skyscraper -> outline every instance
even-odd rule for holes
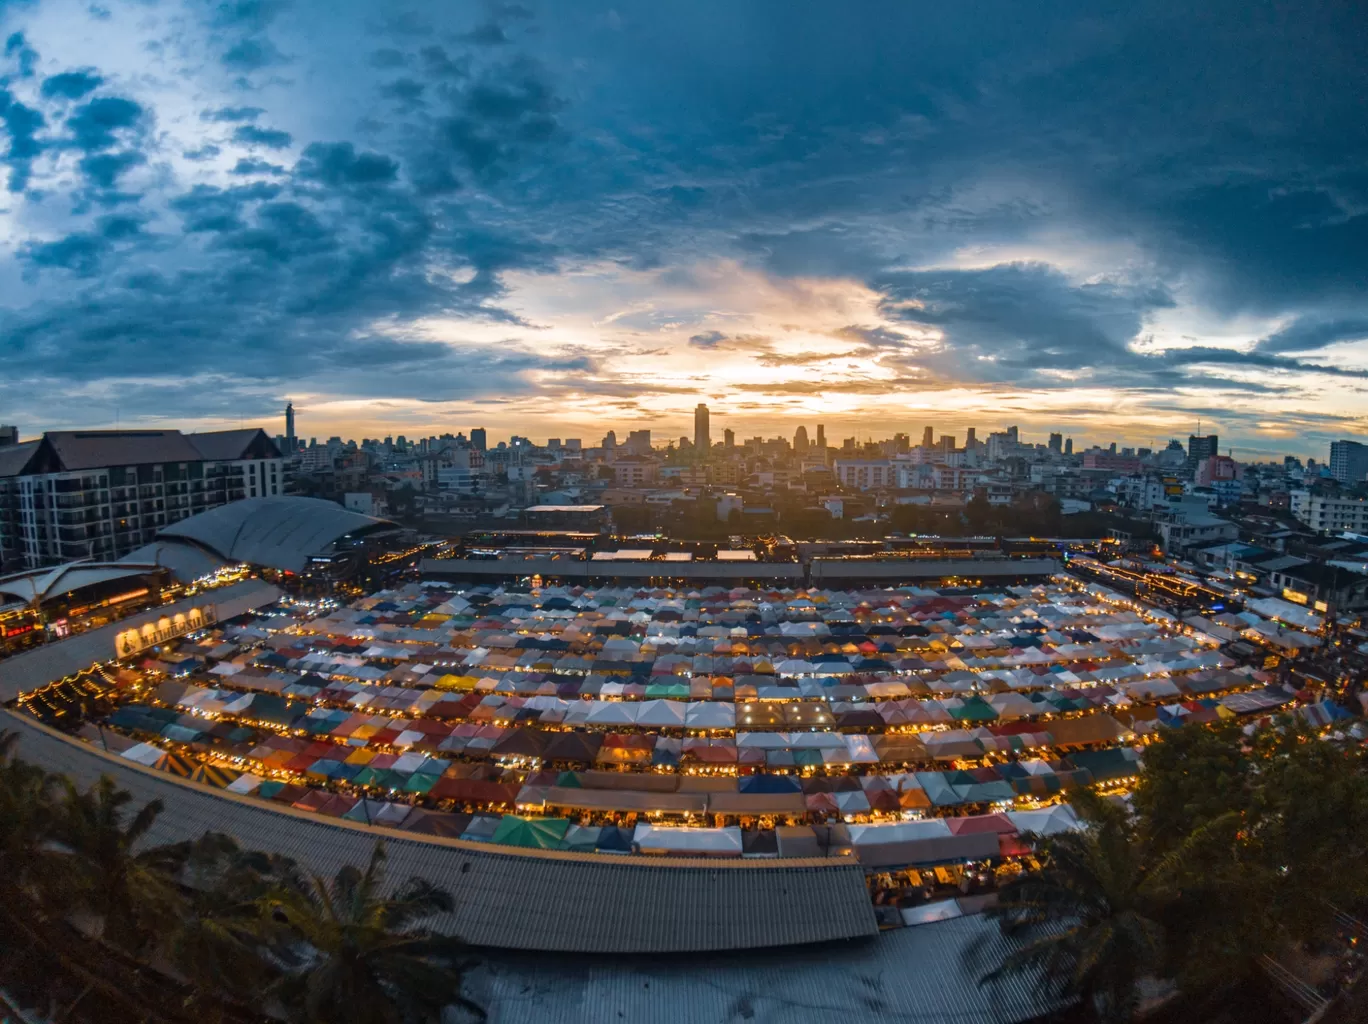
[[[610,429],[604,437],[601,446],[606,450],[614,450],[617,446],[617,441],[615,431]]]
[[[1062,433],[1054,432],[1049,434],[1048,449],[1057,454],[1062,453],[1063,447],[1063,438]]]
[[[710,420],[709,410],[706,404],[700,402],[695,408],[694,442],[695,449],[702,454],[706,454],[711,449]]]
[[[972,450],[977,446],[976,431],[975,427],[968,427],[966,433],[965,446],[966,450]]]
[[[793,443],[794,451],[799,454],[805,454],[809,444],[807,432],[805,426],[799,425],[795,432]]]
[[[297,449],[296,437],[295,418],[292,402],[288,402],[285,412],[285,440],[286,448],[285,455],[293,454]]]
[[[1066,438],[1064,446],[1064,455],[1073,455],[1073,442],[1072,438]]]
[[[1193,465],[1204,462],[1211,457],[1217,455],[1219,439],[1217,434],[1205,435],[1207,436],[1189,435],[1188,462]]]
[[[1368,474],[1368,445],[1352,440],[1342,440],[1331,443],[1329,463],[1331,475],[1338,481],[1345,484],[1353,484],[1362,483]]]
[[[817,424],[816,429],[815,442],[817,447],[825,452],[827,447],[823,424]]]
[[[934,438],[934,431],[933,427],[928,425],[924,429],[923,437],[921,447],[928,449],[933,448],[935,443]]]
[[[472,448],[479,451],[487,451],[487,434],[485,428],[472,428],[470,438]]]
[[[735,434],[733,430],[727,427],[724,431],[724,448],[731,449],[735,447]]]

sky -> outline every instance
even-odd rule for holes
[[[419,436],[486,426],[491,436],[584,437],[650,427],[657,439],[689,434],[698,401],[742,438],[824,423],[828,440],[1019,428],[1032,441],[1055,429],[1084,442],[1156,445],[1201,429],[1247,460],[1288,453],[1324,458],[1330,439],[1368,435],[1368,92],[1368,6],[1339,2],[1074,3],[751,0],[520,0],[516,3],[325,0],[0,0],[0,418],[30,436],[44,429],[150,425],[206,429],[257,423],[278,434],[290,399],[303,436]]]

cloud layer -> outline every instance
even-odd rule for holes
[[[1150,0],[1104,16],[1075,3],[934,5],[876,2],[852,12],[826,4],[677,3],[420,5],[292,0],[87,4],[36,0],[0,8],[0,147],[4,248],[0,252],[0,418],[32,429],[113,422],[261,419],[292,396],[320,433],[489,426],[538,436],[654,424],[659,434],[685,433],[693,403],[706,400],[744,435],[824,419],[830,436],[1002,424],[1144,443],[1187,430],[1199,416],[1243,447],[1320,454],[1326,439],[1368,430],[1368,159],[1368,125],[1356,110],[1368,73],[1356,50],[1368,20],[1355,5],[1313,7],[1291,19],[1281,4],[1219,2],[1202,9]]]

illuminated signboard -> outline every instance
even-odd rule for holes
[[[207,604],[191,608],[188,612],[180,612],[148,622],[139,627],[133,627],[120,631],[115,638],[115,655],[120,659],[131,657],[144,650],[212,624],[218,620],[215,605]]]

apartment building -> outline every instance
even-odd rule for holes
[[[1368,533],[1368,500],[1361,498],[1349,498],[1319,494],[1306,490],[1293,490],[1290,497],[1290,509],[1295,518],[1309,527],[1320,532],[1341,532]]]
[[[200,512],[243,498],[278,495],[285,491],[281,452],[262,430],[256,428],[194,434],[170,430],[78,431],[50,432],[35,440],[0,447],[0,564],[9,569],[37,568],[84,558],[117,559],[150,542],[162,527]]]
[[[897,487],[896,469],[889,460],[838,459],[835,464],[835,476],[843,487],[854,490],[866,490]]]

